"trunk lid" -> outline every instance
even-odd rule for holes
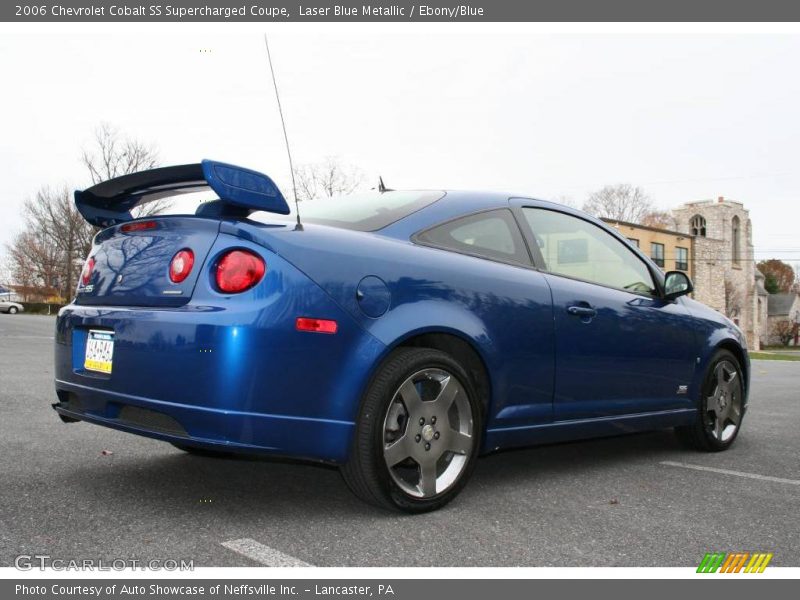
[[[186,216],[153,217],[110,227],[97,234],[89,258],[94,260],[94,266],[87,282],[79,281],[75,303],[80,305],[177,307],[187,303],[190,299],[210,250],[219,233],[220,220]],[[172,282],[169,275],[170,264],[174,256],[183,249],[190,249],[194,255],[194,263],[187,277],[179,283]]]

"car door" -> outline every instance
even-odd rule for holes
[[[688,312],[681,301],[662,301],[652,267],[626,243],[606,229],[580,216],[546,207],[524,206],[521,210],[530,245],[552,291],[554,314],[556,356],[554,395],[554,421],[569,420],[687,408],[691,403],[688,391],[696,361],[696,344]]]
[[[415,243],[469,256],[449,261],[452,268],[446,277],[457,294],[448,294],[448,302],[465,302],[470,313],[478,317],[485,332],[484,357],[492,377],[492,413],[487,426],[512,427],[552,422],[554,363],[553,319],[550,289],[542,274],[535,269],[518,223],[510,209],[503,208],[483,211],[456,218],[423,231],[414,236]],[[423,280],[428,265],[419,265],[416,269]],[[435,280],[440,275],[430,275],[428,279]]]

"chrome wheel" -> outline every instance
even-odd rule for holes
[[[405,493],[418,498],[429,498],[442,493],[452,487],[464,470],[472,453],[475,439],[471,405],[465,389],[454,375],[442,369],[429,368],[417,372],[403,382],[394,394],[387,411],[383,426],[383,457],[392,479]]]
[[[720,442],[726,442],[734,436],[741,422],[743,411],[743,391],[741,377],[733,363],[727,360],[723,360],[716,365],[710,385],[711,394],[705,400],[705,426],[713,438]]]

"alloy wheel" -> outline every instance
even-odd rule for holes
[[[464,388],[454,375],[440,368],[428,368],[417,372],[404,381],[396,391],[388,408],[383,427],[383,457],[392,479],[405,493],[418,498],[429,498],[444,492],[454,485],[464,470],[472,453],[475,440],[471,405]]]
[[[741,422],[743,409],[742,379],[735,365],[727,360],[722,360],[715,367],[710,385],[711,393],[706,399],[705,416],[707,429],[714,439],[720,442],[726,442],[734,436]]]

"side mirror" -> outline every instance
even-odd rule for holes
[[[693,285],[688,275],[681,271],[670,271],[665,274],[664,296],[664,300],[671,301],[681,296],[691,293],[693,290]]]

